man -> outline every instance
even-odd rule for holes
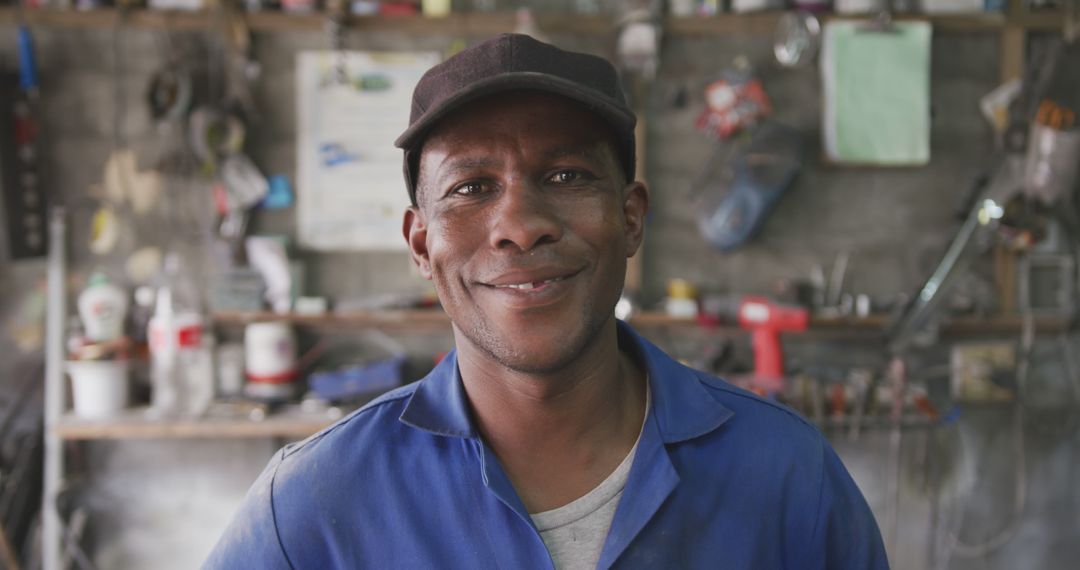
[[[211,568],[885,568],[888,564],[874,518],[843,466],[816,429],[788,410],[679,364],[612,316],[627,262],[640,246],[650,196],[645,184],[634,180],[634,115],[626,106],[614,69],[604,59],[560,50],[525,36],[506,34],[467,50],[428,71],[415,89],[410,126],[396,143],[405,150],[405,177],[413,204],[404,215],[404,231],[415,265],[433,283],[452,322],[456,349],[423,380],[386,394],[330,428],[279,453],[253,487],[242,509],[206,564]]]

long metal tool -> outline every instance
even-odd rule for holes
[[[893,354],[901,354],[911,348],[917,336],[932,320],[947,291],[964,271],[979,249],[981,236],[994,230],[998,219],[1002,216],[1004,200],[1020,187],[1023,169],[1023,157],[1018,155],[1007,155],[994,177],[980,195],[938,266],[888,332],[889,348]]]

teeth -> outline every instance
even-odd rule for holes
[[[531,290],[543,285],[555,282],[560,278],[556,278],[543,281],[531,283],[513,284],[495,286],[498,288],[508,288],[518,290]]]

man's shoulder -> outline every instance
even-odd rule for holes
[[[277,471],[289,471],[293,466],[326,460],[335,465],[342,465],[351,458],[369,458],[400,439],[407,428],[398,419],[402,411],[419,384],[417,381],[382,394],[336,422],[305,439],[285,446],[279,453]]]
[[[695,369],[692,374],[719,403],[731,411],[728,421],[706,436],[700,444],[672,451],[685,463],[694,467],[680,472],[697,502],[704,492],[737,493],[739,504],[750,504],[758,512],[784,520],[789,527],[801,529],[795,548],[805,549],[806,557],[799,563],[808,567],[887,568],[888,564],[874,518],[860,491],[818,427],[784,404],[758,395]],[[718,476],[723,478],[734,485],[718,484]]]
[[[827,445],[824,436],[816,426],[790,407],[773,399],[763,397],[713,375],[696,369],[689,368],[694,377],[717,402],[731,412],[731,418],[712,435],[728,444],[766,449],[779,454],[776,459],[820,452],[822,445]]]
[[[809,430],[814,433],[818,433],[817,428],[792,408],[773,399],[763,397],[755,393],[735,385],[723,379],[694,368],[693,372],[700,382],[723,404],[737,414],[741,412],[747,415],[767,421],[782,421],[785,425],[789,424],[793,429],[804,430]]]
[[[643,338],[626,324],[624,329],[636,343],[640,355],[649,369],[655,393],[659,393],[665,400],[660,418],[663,430],[675,440],[692,439],[705,434],[724,440],[786,441],[793,438],[803,443],[822,440],[820,431],[793,409],[775,400],[759,396],[716,376],[689,366],[677,360],[662,349]],[[708,418],[695,421],[695,416]]]

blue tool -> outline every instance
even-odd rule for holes
[[[31,35],[28,27],[24,25],[18,27],[18,46],[20,77],[20,89],[25,92],[37,91],[39,85]]]
[[[766,123],[755,129],[730,156],[727,160],[714,156],[695,185],[700,197],[697,209],[699,230],[708,242],[723,251],[731,251],[747,243],[762,226],[775,205],[793,182],[802,166],[803,158],[802,138],[796,130],[774,123]]]
[[[338,370],[314,373],[308,379],[310,389],[321,398],[336,402],[353,400],[364,396],[387,391],[403,384],[402,369],[405,362],[405,356],[396,355],[389,358],[371,363],[346,367]]]

